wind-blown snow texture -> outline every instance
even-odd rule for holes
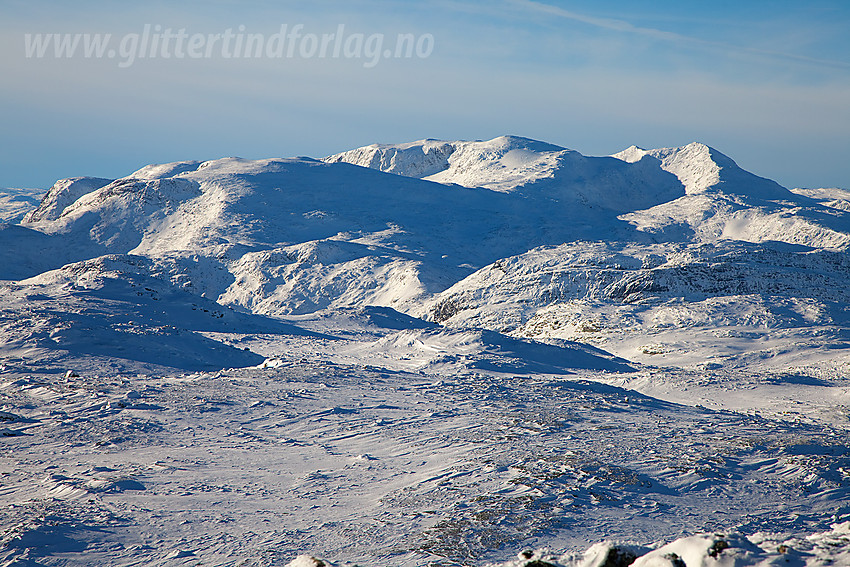
[[[850,192],[839,189],[789,189],[740,169],[731,158],[702,144],[652,150],[633,148],[602,158],[524,138],[503,137],[484,142],[434,141],[369,146],[325,158],[189,161],[145,167],[122,179],[79,178],[60,180],[38,201],[33,190],[5,190],[0,198],[0,358],[0,565],[319,565],[319,561],[376,566],[504,563],[519,566],[850,564],[850,379],[850,255]]]

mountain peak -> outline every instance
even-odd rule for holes
[[[662,169],[677,176],[685,188],[686,193],[690,195],[702,194],[711,190],[769,200],[779,200],[793,198],[792,193],[774,181],[760,177],[740,168],[736,162],[728,156],[708,145],[700,142],[692,142],[684,146],[645,150],[633,145],[626,149],[610,156],[633,164],[648,156],[659,161]]]
[[[31,223],[39,221],[49,221],[56,220],[66,208],[82,196],[97,190],[107,185],[114,180],[94,177],[74,177],[58,180],[45,194],[37,208],[29,212],[23,219],[23,223]]]
[[[128,176],[129,178],[150,180],[171,177],[187,172],[196,171],[203,163],[194,159],[189,161],[181,161],[163,164],[152,164],[145,166]]]
[[[396,144],[373,144],[326,157],[323,161],[330,163],[336,163],[343,162],[408,177],[424,178],[449,168],[448,159],[455,149],[451,142],[427,139],[412,142]]]
[[[516,149],[523,149],[538,152],[557,152],[569,149],[557,145],[525,137],[513,135],[503,135],[488,141],[484,141],[464,142],[464,143],[481,147],[490,147],[503,149],[508,151]]]
[[[482,187],[507,193],[517,186],[542,177],[550,177],[556,165],[556,156],[571,150],[552,144],[520,136],[506,135],[483,141],[444,141],[429,139],[397,144],[374,144],[327,157],[322,160],[329,163],[344,162],[404,176],[421,178],[447,184],[456,184],[468,187]]]

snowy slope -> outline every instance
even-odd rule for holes
[[[657,162],[662,169],[673,174],[680,180],[688,196],[708,192],[717,192],[744,195],[750,197],[769,200],[788,199],[792,197],[789,191],[772,180],[759,177],[740,168],[731,158],[704,144],[695,142],[682,147],[645,150],[633,146],[611,156],[629,163],[639,162],[648,157],[649,161]]]
[[[38,206],[40,201],[44,194],[44,191],[40,189],[0,189],[0,224],[13,224],[22,220],[25,215]]]
[[[325,161],[331,163],[344,162],[396,174],[422,178],[440,183],[461,185],[467,187],[483,187],[496,191],[509,193],[516,192],[528,197],[541,197],[552,203],[560,202],[585,209],[596,207],[612,210],[631,210],[648,207],[682,195],[683,191],[677,180],[646,161],[627,167],[610,158],[586,157],[577,152],[542,142],[514,136],[505,136],[484,142],[440,142],[429,140],[398,145],[373,145],[328,157]]]
[[[650,362],[677,357],[678,364],[743,362],[741,349],[761,354],[765,362],[779,367],[806,350],[817,351],[826,343],[836,342],[828,358],[850,357],[842,340],[850,320],[847,302],[847,282],[850,278],[850,261],[845,254],[775,244],[762,246],[745,243],[726,243],[713,246],[625,245],[577,242],[553,248],[542,248],[499,261],[466,278],[428,301],[428,318],[456,327],[483,327],[524,337],[573,339],[595,344],[628,359]],[[784,334],[785,342],[770,342]]]
[[[772,240],[840,249],[850,240],[850,212],[789,191],[737,168],[729,158],[702,145],[637,154],[635,149],[625,152],[627,161],[613,158],[589,158],[569,150],[521,138],[507,137],[485,142],[428,142],[363,148],[319,162],[305,159],[248,161],[232,158],[207,162],[182,162],[148,167],[101,187],[88,178],[58,182],[37,209],[28,215],[23,226],[63,240],[55,257],[44,257],[27,275],[107,253],[140,255],[171,263],[174,275],[224,303],[267,314],[306,313],[331,306],[384,305],[417,315],[424,298],[443,290],[481,266],[541,245],[596,239],[600,233],[619,241],[713,242],[726,239],[760,242]],[[403,176],[432,170],[433,155],[447,153],[447,167],[438,174],[443,182],[481,186],[467,189]],[[337,162],[346,160],[401,174],[388,175]],[[23,270],[18,268],[5,277],[21,277]]]
[[[58,219],[51,220],[32,215],[25,225],[75,243],[75,250],[86,250],[90,258],[105,253],[131,253],[171,262],[200,293],[220,295],[236,282],[245,280],[240,271],[253,269],[252,253],[297,257],[290,246],[302,249],[300,266],[307,262],[337,265],[369,256],[377,264],[402,270],[424,252],[407,246],[397,223],[419,217],[430,204],[444,201],[445,188],[439,185],[428,186],[424,191],[402,178],[392,178],[390,184],[361,171],[347,171],[348,166],[332,167],[308,160],[267,160],[262,162],[228,159],[196,164],[187,172],[183,164],[146,169],[137,177],[124,178],[89,193],[66,208]],[[452,219],[422,219],[427,223],[422,232],[450,231]],[[236,301],[254,301],[254,279],[246,290],[231,288]],[[337,241],[347,249],[330,260],[324,253],[312,254],[309,250],[332,249]],[[460,196],[458,207],[467,210],[476,200],[474,194]],[[414,291],[400,290],[401,295],[417,292],[421,284],[412,279],[404,285]],[[367,277],[353,285],[373,288],[377,277]],[[304,285],[308,288],[327,274],[318,273]],[[371,196],[352,188],[375,186]],[[398,242],[384,243],[392,234],[401,234]],[[310,291],[299,288],[296,292],[308,296]],[[296,304],[308,299],[293,299]],[[228,273],[232,263],[235,274]],[[323,307],[336,297],[330,296]]]
[[[826,565],[847,563],[850,513],[850,348],[850,257],[850,192],[840,189],[787,189],[739,168],[732,159],[703,144],[594,157],[542,142],[507,135],[490,141],[424,141],[359,148],[323,159],[221,159],[148,165],[121,179],[61,179],[35,204],[30,193],[6,191],[0,206],[0,336],[0,565],[283,565],[319,567],[307,554],[344,566],[504,565],[514,567],[634,565]]]
[[[633,146],[613,156],[630,163],[648,160],[656,161],[660,168],[675,175],[683,185],[687,195],[644,211],[635,211],[621,217],[643,231],[664,239],[681,239],[691,232],[698,241],[711,242],[719,239],[742,240],[751,242],[778,241],[828,248],[845,249],[850,243],[850,219],[846,214],[847,210],[828,202],[813,200],[802,192],[794,193],[771,181],[742,170],[731,158],[703,144],[693,143],[683,147],[644,151]]]
[[[323,160],[330,163],[344,162],[405,176],[423,178],[444,183],[454,183],[468,187],[485,187],[499,191],[510,192],[518,186],[540,179],[550,178],[557,167],[558,158],[570,150],[546,143],[514,136],[502,136],[489,141],[453,142],[426,140],[402,144],[375,144],[327,157]]]
[[[576,195],[564,195],[564,186],[557,178],[523,194],[504,194],[484,189],[468,189],[377,172],[341,163],[329,164],[305,159],[248,161],[230,158],[197,164],[183,163],[145,168],[141,173],[109,183],[78,198],[58,215],[40,213],[67,199],[62,192],[49,194],[41,208],[28,216],[23,226],[62,240],[74,254],[54,257],[54,264],[39,269],[57,268],[65,263],[105,254],[137,254],[169,262],[198,291],[230,304],[267,314],[299,313],[333,306],[375,304],[392,306],[413,313],[425,296],[444,289],[473,270],[506,255],[520,253],[543,242],[556,244],[597,231],[604,224],[613,232],[631,230],[613,213],[597,205],[611,198],[598,191],[597,204],[576,205]],[[613,167],[612,180],[624,180],[621,191],[638,185],[650,192],[653,183],[637,168],[606,157]]]
[[[39,360],[41,364],[90,364],[84,360],[93,357],[118,359],[132,367],[136,363],[192,370],[202,370],[259,364],[265,359],[257,354],[228,346],[207,338],[204,333],[237,330],[244,332],[258,332],[306,335],[310,333],[282,322],[234,312],[207,299],[189,293],[160,278],[152,277],[150,262],[142,257],[105,256],[84,262],[69,264],[58,270],[47,272],[31,279],[3,284],[0,302],[0,352],[7,364],[19,359]]]
[[[506,560],[526,548],[578,553],[599,540],[627,541],[643,548],[699,533],[729,534],[730,548],[743,545],[731,532],[785,542],[795,555],[821,545],[823,557],[846,557],[847,543],[839,532],[807,543],[805,535],[824,532],[850,513],[846,429],[833,425],[672,404],[603,382],[592,371],[573,376],[493,374],[481,371],[423,374],[291,358],[274,367],[190,373],[124,372],[106,365],[69,375],[54,368],[9,364],[0,374],[3,426],[0,557],[5,564],[23,563],[76,565],[285,564],[303,552],[344,564],[375,565],[479,564]],[[734,564],[751,566],[767,554],[748,548],[755,555]],[[700,549],[701,540],[680,542],[674,549]]]
[[[57,181],[44,195],[37,207],[24,217],[24,222],[32,222],[38,220],[54,220],[60,216],[66,207],[74,203],[77,199],[110,183],[113,180],[91,177],[76,177]]]
[[[850,220],[846,201],[811,199],[804,191],[792,192],[771,181],[741,169],[731,158],[703,144],[693,143],[682,147],[646,150],[633,146],[608,158],[587,157],[570,150],[519,137],[501,137],[485,142],[442,142],[431,140],[395,145],[373,145],[328,157],[324,161],[335,162],[343,161],[383,171],[441,182],[544,197],[585,213],[597,207],[622,212],[621,218],[654,240],[711,242],[722,239],[762,242],[772,240],[832,248],[847,248]],[[618,167],[611,158],[630,164],[631,168]]]

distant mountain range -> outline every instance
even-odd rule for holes
[[[332,309],[378,306],[454,327],[481,327],[522,337],[590,342],[633,361],[684,350],[702,360],[721,355],[704,344],[695,351],[666,336],[667,348],[635,344],[631,339],[691,328],[695,332],[738,329],[732,336],[761,337],[758,329],[822,326],[826,336],[839,336],[847,323],[845,283],[850,275],[846,251],[850,242],[850,192],[834,189],[793,191],[739,168],[732,159],[703,144],[652,150],[631,147],[610,157],[591,157],[543,142],[509,136],[481,142],[427,140],[395,145],[372,145],[324,158],[247,160],[235,158],[147,166],[121,179],[79,178],[59,180],[19,224],[3,226],[0,277],[25,283],[55,282],[59,272],[68,285],[88,285],[117,263],[141,276],[237,311],[267,316],[296,316]]]

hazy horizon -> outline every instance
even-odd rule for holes
[[[7,2],[0,30],[6,121],[0,187],[48,187],[58,178],[84,176],[121,177],[147,164],[235,156],[250,158],[305,155],[317,158],[371,143],[393,143],[423,139],[486,139],[509,134],[538,139],[593,155],[609,155],[633,144],[646,148],[678,146],[699,140],[734,158],[741,167],[790,187],[850,187],[850,166],[844,155],[850,144],[850,59],[847,54],[850,7],[839,2],[687,5],[665,1],[639,10],[624,1],[594,6],[576,2],[504,1],[500,2],[448,1],[425,3],[326,1],[311,3],[232,2],[129,5],[118,11],[98,0],[75,4]],[[111,36],[102,56],[83,54],[82,38],[74,56],[58,56],[50,44],[39,57],[31,42],[39,34]],[[284,27],[299,30],[289,53],[268,48],[272,37]],[[137,44],[157,31],[172,38],[168,47]],[[266,45],[248,57],[247,36],[262,37]],[[399,35],[420,42],[412,53],[404,45],[394,53]],[[192,57],[186,54],[192,35],[207,39]],[[335,47],[330,38],[342,30],[348,43]],[[308,37],[329,39],[324,51]],[[383,42],[378,50],[367,42],[379,34]]]

